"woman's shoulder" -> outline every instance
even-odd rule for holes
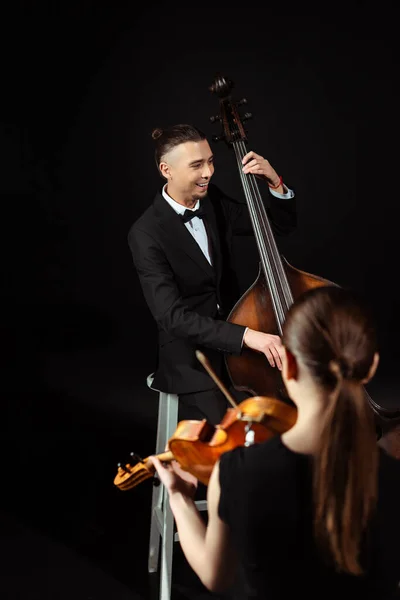
[[[280,435],[277,435],[263,442],[257,443],[247,447],[240,446],[223,454],[220,459],[220,468],[232,471],[234,470],[258,468],[267,469],[280,469],[282,466],[296,464],[300,462],[308,462],[308,456],[297,453],[289,449],[284,443]]]

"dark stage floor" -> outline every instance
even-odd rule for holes
[[[126,346],[100,349],[87,349],[80,351],[41,353],[27,369],[10,368],[6,377],[10,391],[4,398],[1,443],[3,483],[0,507],[1,539],[1,568],[0,597],[5,600],[23,599],[128,600],[157,599],[158,575],[147,574],[147,561],[152,484],[149,480],[129,492],[121,492],[113,484],[117,463],[133,451],[146,457],[154,451],[156,428],[158,395],[146,388],[146,378],[151,370],[149,356],[144,350],[139,358]],[[172,599],[211,597],[188,567],[177,543],[174,558]],[[387,406],[395,405],[399,390],[389,380],[377,377],[375,387],[369,390],[375,400]]]

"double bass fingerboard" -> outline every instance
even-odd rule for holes
[[[251,174],[245,174],[242,170],[242,159],[248,153],[244,141],[237,141],[232,143],[236,156],[240,177],[248,206],[262,267],[269,287],[273,309],[275,314],[279,334],[282,335],[282,329],[286,314],[293,301],[293,297],[267,214],[255,176]]]

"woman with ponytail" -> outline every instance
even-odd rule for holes
[[[291,599],[303,592],[308,598],[335,599],[349,593],[360,599],[383,600],[398,598],[400,575],[400,463],[377,444],[373,415],[364,397],[364,386],[374,376],[379,360],[376,332],[370,312],[355,293],[334,286],[312,289],[297,299],[288,312],[282,338],[284,348],[282,376],[288,392],[298,411],[297,423],[285,434],[247,448],[241,447],[224,454],[214,468],[208,489],[208,525],[204,523],[191,498],[197,481],[174,465],[163,466],[155,457],[152,461],[169,493],[182,547],[188,561],[206,587],[214,592],[230,588],[235,581],[236,566],[240,565],[245,585],[237,598]]]

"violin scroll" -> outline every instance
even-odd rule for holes
[[[148,457],[138,462],[135,466],[128,463],[124,465],[120,463],[118,466],[118,470],[113,483],[121,490],[129,490],[135,487],[147,479],[151,478],[155,475],[155,470],[154,466]],[[169,462],[175,458],[171,452],[166,452],[157,456],[163,462]]]

